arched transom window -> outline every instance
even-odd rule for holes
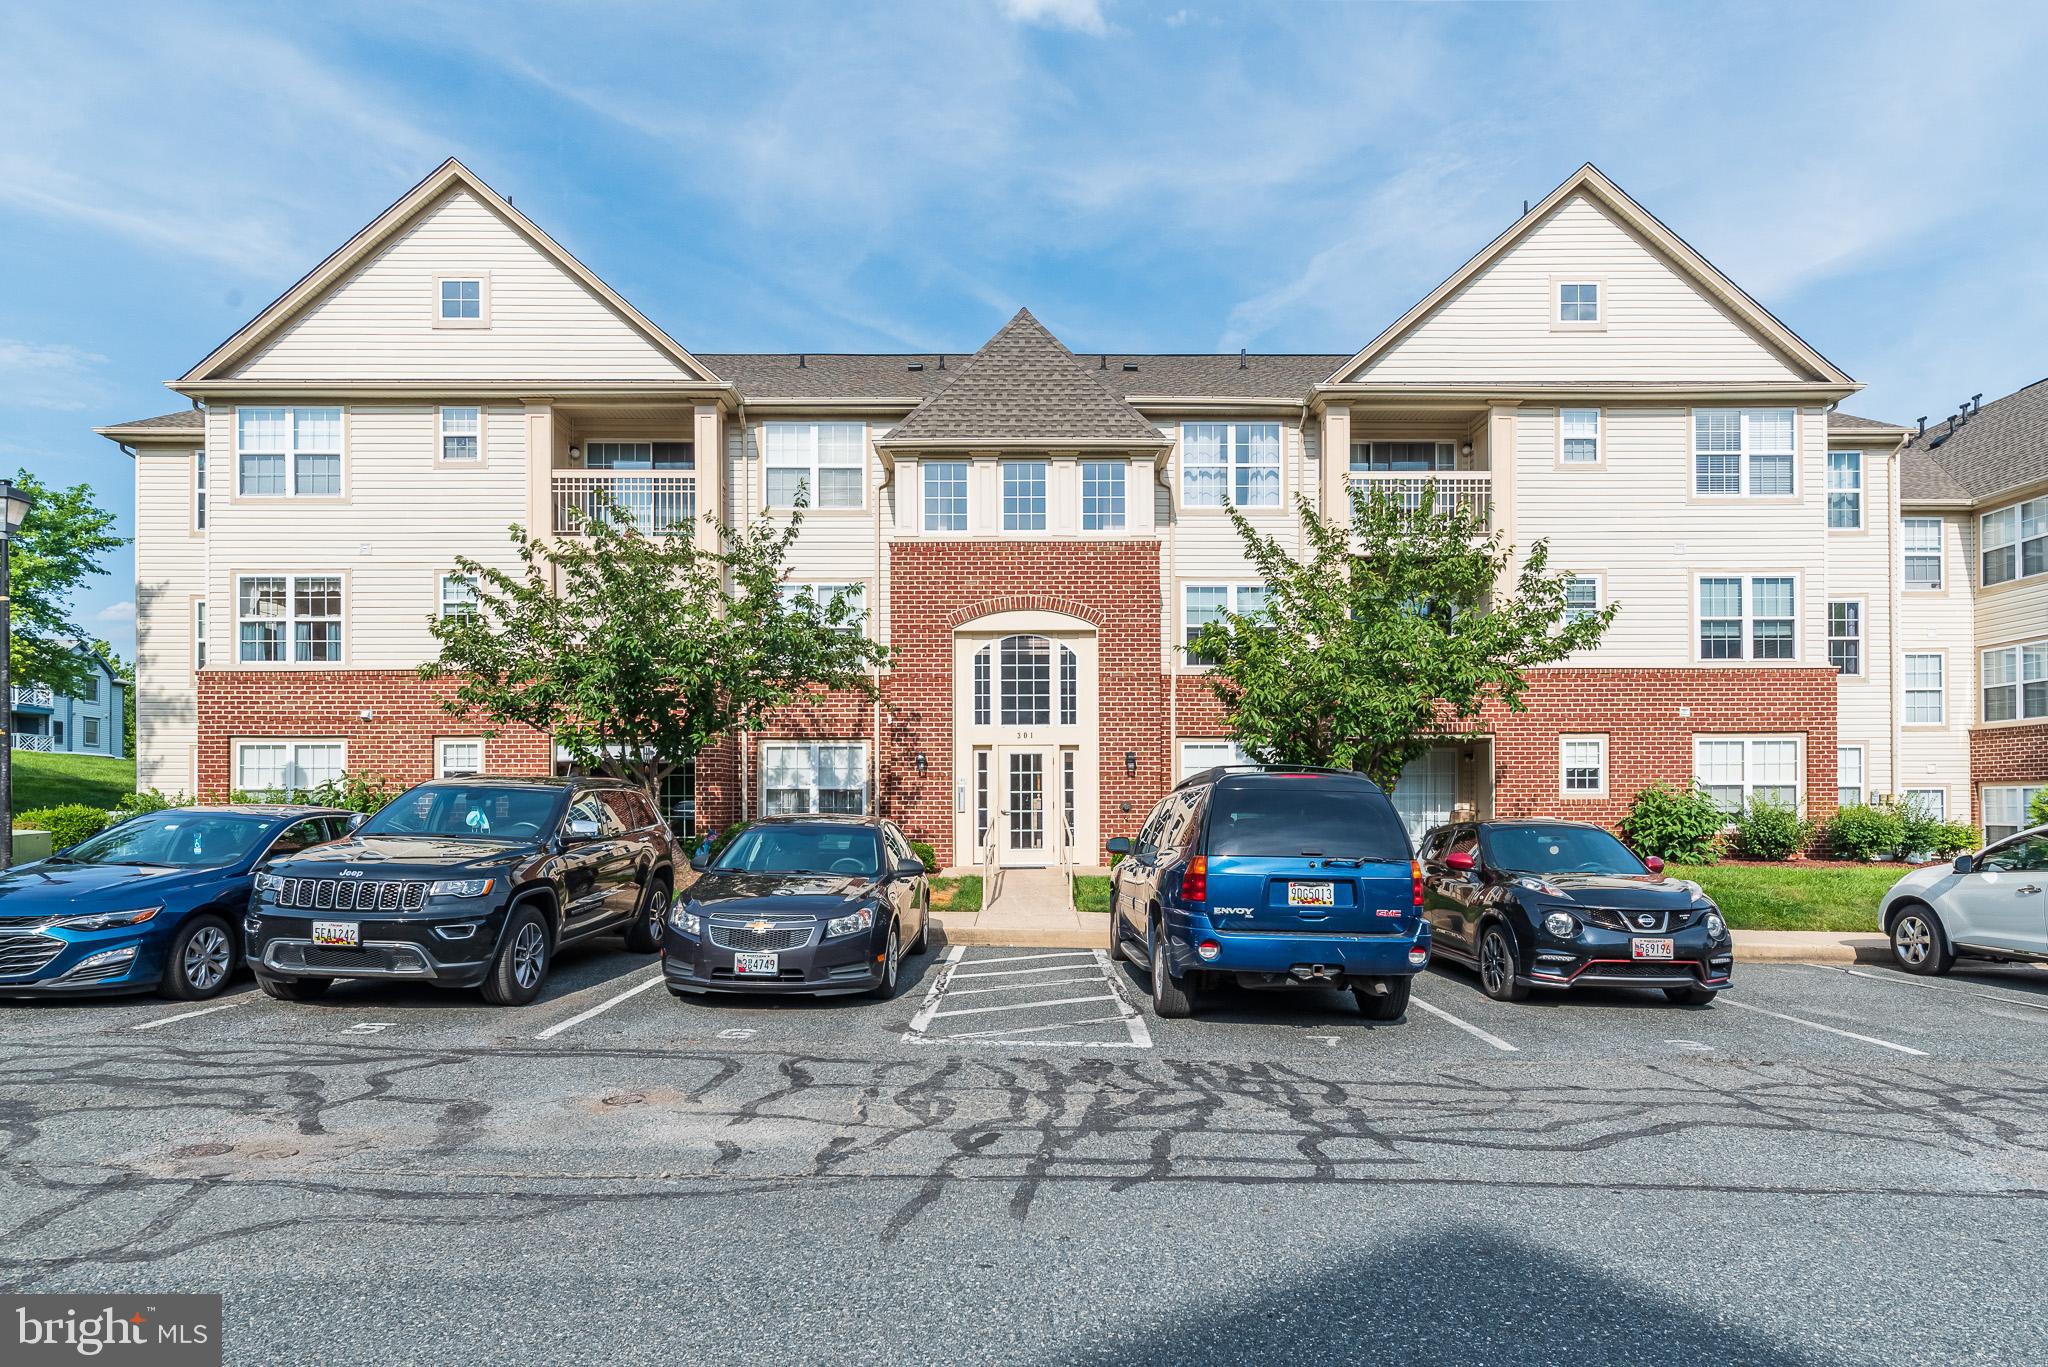
[[[1078,723],[1078,659],[1073,649],[1037,635],[1013,635],[981,648],[973,658],[973,708],[975,725],[1032,726],[1053,724],[1054,670],[1057,662],[1058,725],[1073,725]]]

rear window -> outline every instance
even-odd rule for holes
[[[1409,837],[1390,801],[1382,794],[1345,780],[1306,776],[1226,780],[1215,787],[1210,803],[1208,853],[1216,856],[1353,858],[1376,862],[1407,862],[1413,857]]]

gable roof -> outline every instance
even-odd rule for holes
[[[1576,193],[1592,198],[1647,241],[1681,271],[1788,358],[1807,370],[1814,380],[1852,386],[1854,381],[1807,343],[1588,162],[1529,209],[1506,230],[1329,376],[1326,383],[1339,384],[1391,347],[1488,265],[1501,258],[1563,202]]]
[[[2048,481],[2048,378],[1974,410],[1964,422],[1933,427],[1909,441],[1902,458],[1902,497],[1910,500],[1983,502],[2009,491],[2018,491]]]
[[[142,442],[185,440],[204,433],[205,413],[200,409],[188,408],[173,412],[94,428],[94,433],[123,444]]]
[[[196,383],[217,378],[256,349],[302,309],[314,301],[453,189],[464,188],[591,292],[695,379],[716,382],[718,377],[456,159],[449,158],[185,374],[178,383]]]
[[[748,400],[821,400],[900,401],[907,407],[923,402],[951,382],[971,356],[963,353],[809,353],[696,353],[703,362],[742,391]],[[1346,357],[1333,354],[1175,353],[1080,353],[1074,358],[1099,384],[1129,400],[1157,401],[1247,399],[1300,402]]]
[[[1830,434],[1863,432],[1904,433],[1911,430],[1894,424],[1831,410],[1828,414],[1828,429]]]
[[[1164,435],[1079,361],[1026,309],[1021,309],[973,357],[959,365],[949,381],[919,405],[878,444],[889,446],[924,445],[1167,446]]]

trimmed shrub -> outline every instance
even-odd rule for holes
[[[154,788],[123,795],[116,807],[116,812],[124,816],[166,810],[171,808],[192,805],[191,799],[185,794],[166,794]]]
[[[1750,800],[1736,820],[1735,839],[1737,848],[1744,857],[1757,860],[1779,861],[1804,848],[1812,837],[1813,823],[1801,818],[1795,808],[1769,799],[1758,797]]]
[[[1636,793],[1620,826],[1621,837],[1641,856],[1658,856],[1668,861],[1693,864],[1711,864],[1720,856],[1720,833],[1727,824],[1727,817],[1696,784],[1680,789],[1659,781]]]
[[[936,858],[934,847],[930,844],[923,841],[913,840],[909,842],[913,853],[923,862],[927,873],[936,873],[940,866]]]
[[[1901,814],[1891,805],[1853,804],[1839,809],[1826,829],[1826,841],[1831,851],[1844,858],[1866,861],[1894,858],[1903,844],[1905,824]]]
[[[1980,833],[1972,824],[1961,822],[1934,822],[1931,826],[1925,848],[1940,858],[1952,858],[1957,854],[1977,850],[1981,843]]]
[[[103,809],[82,804],[70,804],[60,806],[29,810],[16,815],[14,824],[18,827],[46,830],[51,833],[54,850],[61,851],[98,833],[111,823],[113,814]]]

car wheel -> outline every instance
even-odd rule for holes
[[[159,987],[160,995],[178,1000],[203,1000],[217,995],[225,988],[236,962],[236,948],[227,923],[218,916],[208,914],[191,918],[174,938]]]
[[[902,954],[898,926],[893,920],[889,926],[882,963],[882,978],[871,995],[880,1000],[887,1000],[895,996],[899,986],[901,959]]]
[[[1183,1019],[1193,1016],[1197,1003],[1196,992],[1173,978],[1169,971],[1164,926],[1155,925],[1152,932],[1151,967],[1151,991],[1157,1015],[1163,1019]]]
[[[1487,924],[1481,935],[1478,957],[1479,974],[1482,989],[1489,998],[1504,1002],[1525,1001],[1530,991],[1527,985],[1516,981],[1514,945],[1504,927],[1497,922]]]
[[[1704,987],[1696,986],[1675,986],[1663,989],[1665,995],[1673,1003],[1692,1006],[1706,1006],[1712,1003],[1717,993]]]
[[[1908,972],[1921,975],[1945,974],[1953,967],[1955,955],[1938,915],[1924,904],[1912,903],[1904,908],[1893,923],[1890,939],[1891,950],[1898,966]]]
[[[927,894],[923,903],[919,933],[909,947],[909,953],[916,955],[925,953],[929,947],[930,925],[930,916],[929,899]]]
[[[531,905],[514,908],[495,958],[481,990],[484,1000],[495,1005],[524,1005],[535,999],[545,985],[551,957],[551,948],[545,922]]]
[[[285,979],[260,977],[257,982],[265,995],[278,1000],[290,1002],[302,1002],[315,1000],[325,995],[333,983],[333,979],[320,977]]]
[[[669,881],[664,874],[650,881],[639,908],[624,933],[624,944],[629,951],[642,954],[654,952],[660,945],[664,920],[668,914],[671,896]]]
[[[1123,928],[1120,914],[1112,907],[1109,916],[1110,923],[1107,952],[1109,960],[1112,964],[1120,963],[1127,957],[1123,944]]]
[[[1366,1019],[1379,1022],[1393,1022],[1402,1019],[1410,1001],[1413,977],[1403,976],[1381,979],[1388,989],[1383,995],[1361,987],[1353,989],[1353,994],[1361,1013]]]

